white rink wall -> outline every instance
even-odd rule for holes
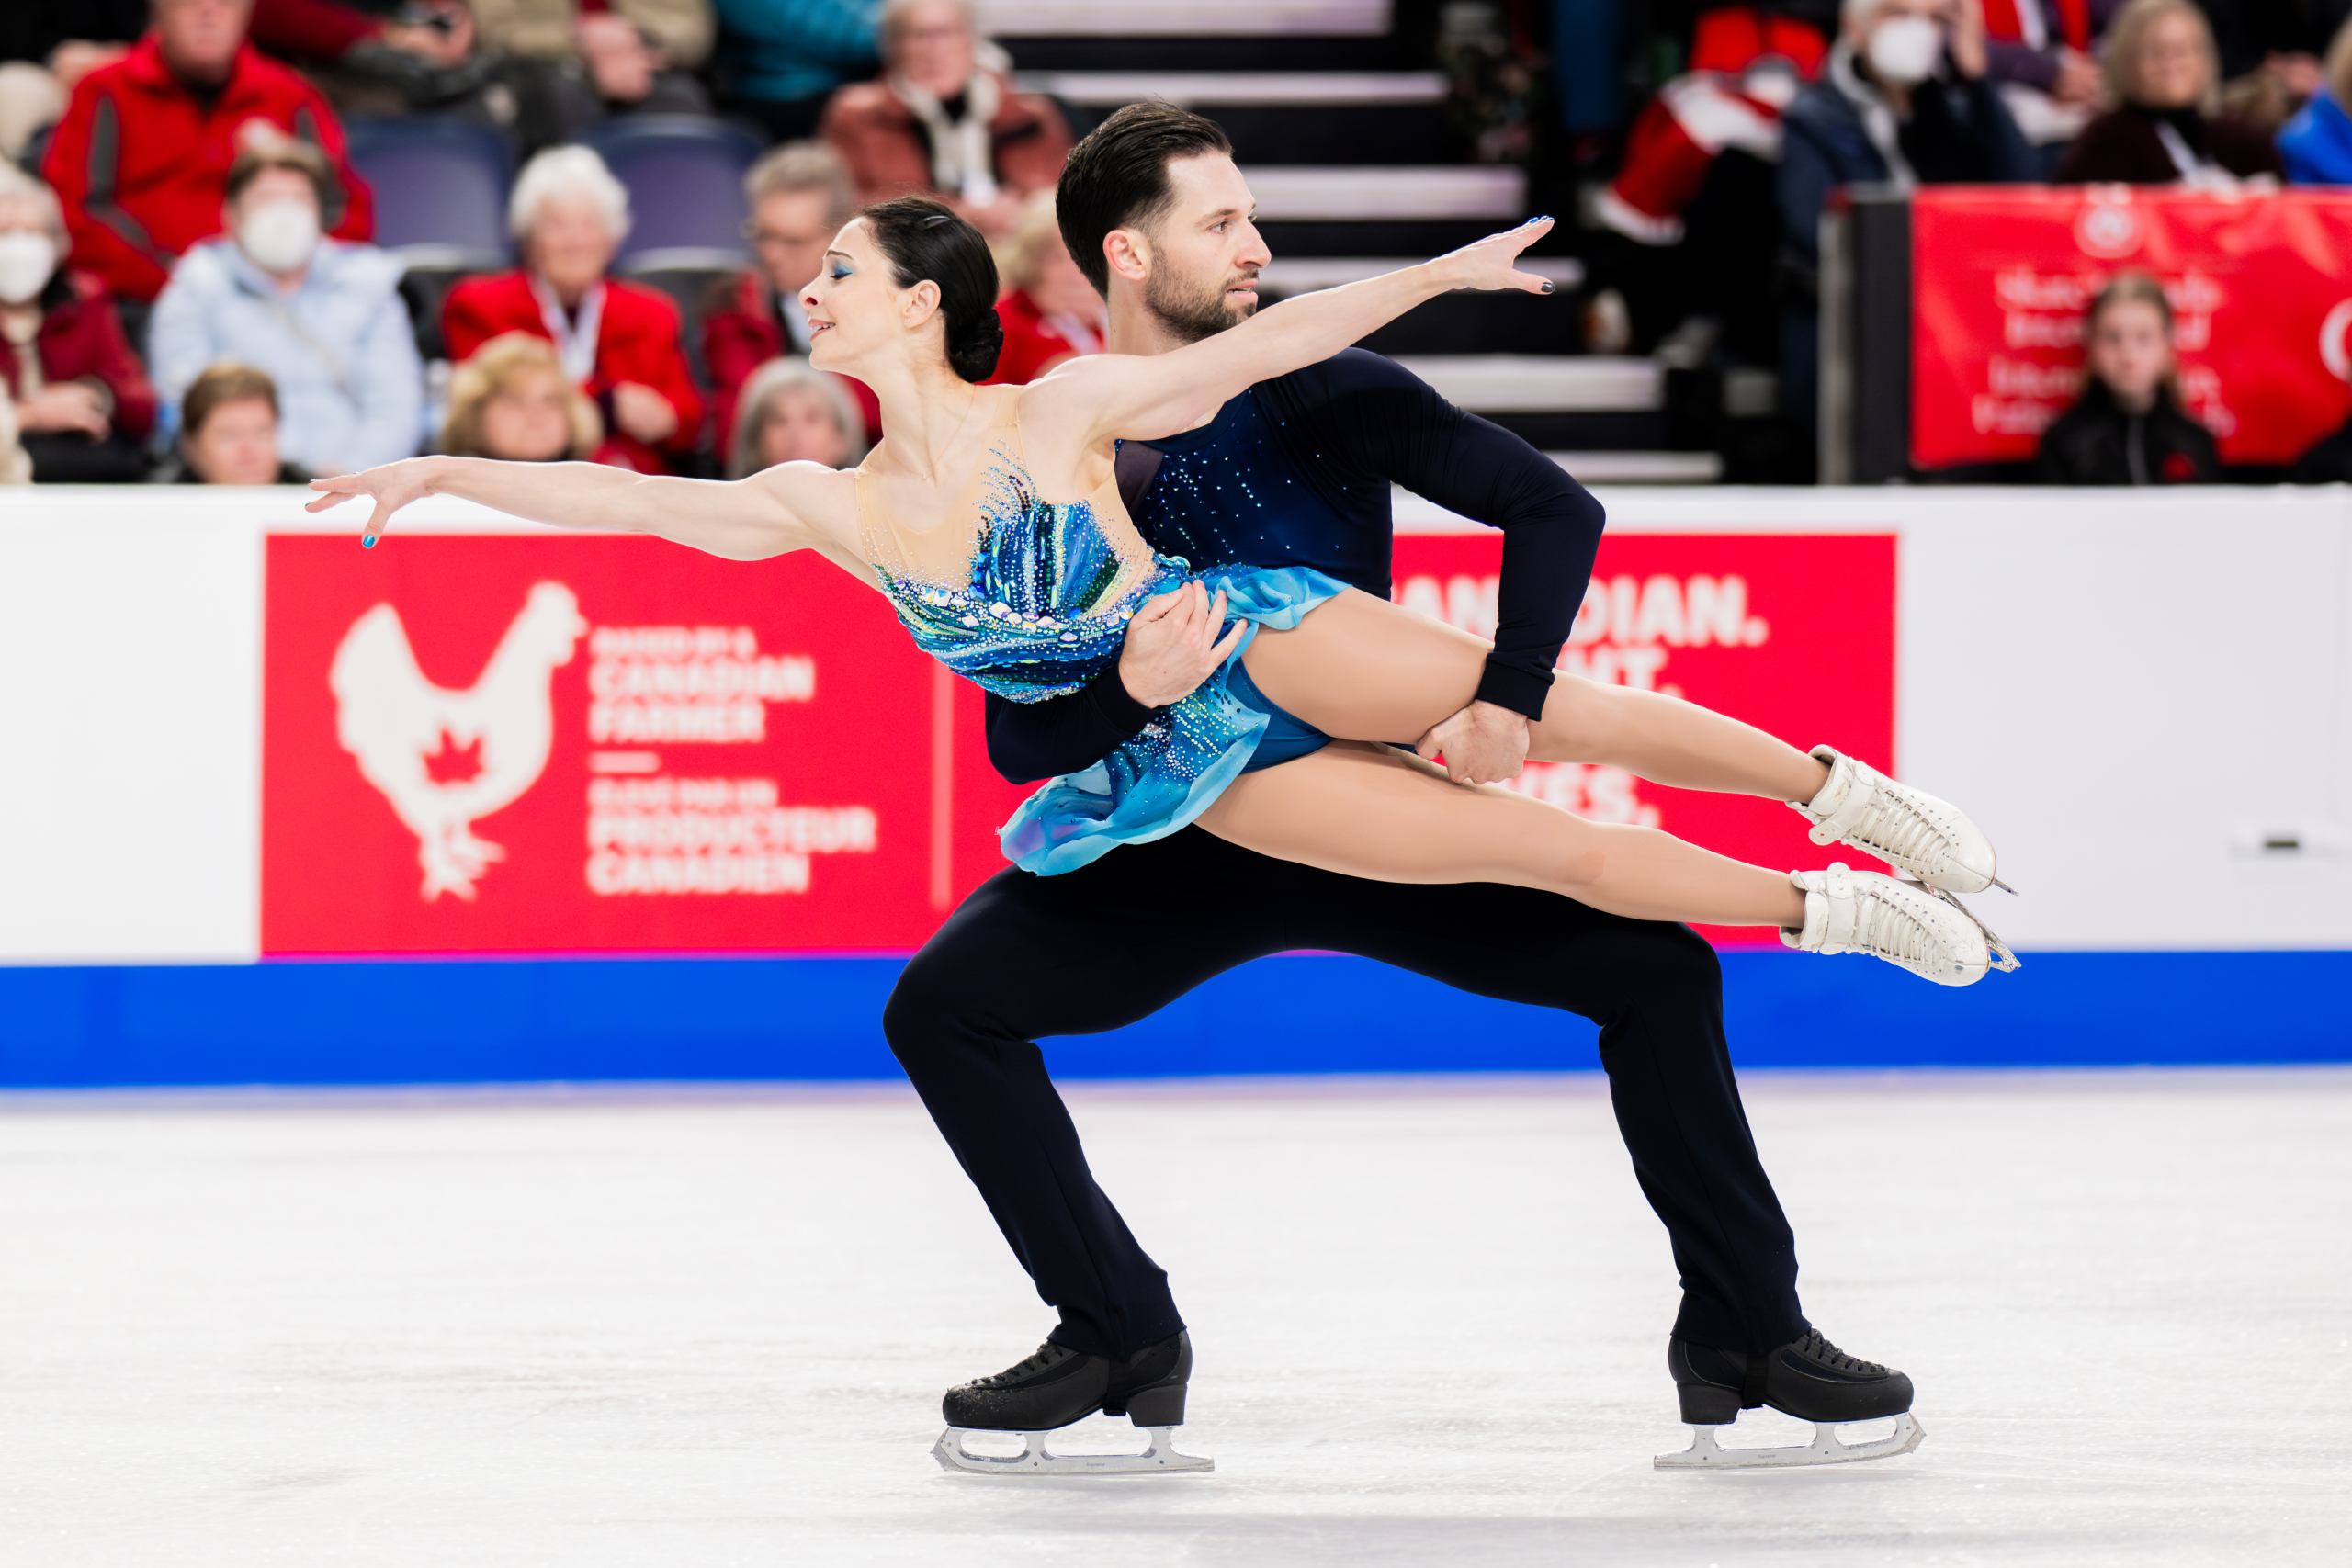
[[[2352,947],[2352,491],[2221,489],[2159,493],[1976,489],[1712,490],[1600,490],[1615,533],[1894,533],[1898,540],[1897,761],[1905,777],[1963,805],[2000,843],[2005,876],[2026,894],[1984,910],[2018,947],[2114,951]],[[117,488],[0,492],[0,819],[9,824],[0,963],[235,963],[258,953],[263,541],[268,532],[351,532],[358,517],[310,518],[295,491]],[[529,527],[457,502],[433,501],[402,520],[406,532],[520,532]],[[1399,532],[1443,532],[1469,526],[1425,502],[1399,498]],[[1836,646],[1817,650],[1818,680],[1840,678]]]

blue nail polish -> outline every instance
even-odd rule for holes
[[[362,544],[364,548],[372,548],[377,541],[377,536],[371,534],[363,536]]]
[[[1547,280],[1543,283],[1542,292],[1547,295],[1555,293],[1556,286],[1553,280]]]

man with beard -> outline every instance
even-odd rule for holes
[[[1744,1119],[1722,1025],[1719,964],[1686,926],[1629,919],[1531,889],[1487,884],[1418,886],[1367,881],[1264,857],[1192,827],[1048,878],[1008,868],[974,893],[907,966],[884,1014],[889,1043],[1058,1323],[1036,1353],[1004,1372],[949,1391],[938,1458],[954,1470],[1201,1469],[1169,1447],[1167,1429],[1182,1422],[1193,1351],[1165,1278],[1096,1184],[1035,1041],[1129,1025],[1227,968],[1284,950],[1318,949],[1372,956],[1473,993],[1564,1010],[1596,1021],[1615,1111],[1645,1192],[1668,1228],[1684,1293],[1668,1351],[1685,1420],[1710,1428],[1763,1403],[1820,1423],[1901,1414],[1911,1404],[1907,1377],[1842,1354],[1809,1326],[1797,1303],[1793,1241]],[[1417,741],[1465,784],[1515,776],[1589,577],[1603,521],[1600,506],[1539,451],[1444,400],[1390,360],[1355,349],[1252,389],[1193,432],[1119,450],[1121,496],[1147,541],[1200,570],[1228,563],[1313,568],[1385,598],[1390,585],[1392,481],[1504,533],[1495,644],[1475,701]],[[1109,303],[1111,353],[1158,355],[1209,336],[1250,315],[1267,252],[1251,223],[1252,198],[1215,122],[1162,103],[1122,108],[1071,152],[1056,193],[1067,248]],[[1168,711],[1223,661],[1204,610],[1180,593],[1136,615],[1120,661],[1080,693],[1027,705],[989,698],[990,758],[1015,782],[1085,772]],[[1125,1462],[1047,1454],[1040,1435],[1100,1410],[1156,1430],[1150,1452]],[[1250,766],[1276,766],[1323,743],[1321,734],[1277,711]],[[1908,1417],[1884,1444],[1770,1450],[1782,1464],[1900,1452],[1917,1440]],[[967,1453],[962,1431],[1032,1433],[1018,1460]],[[1718,1453],[1705,1433],[1693,1459]]]

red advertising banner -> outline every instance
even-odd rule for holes
[[[2352,404],[2346,331],[2352,326],[2352,194],[2300,191],[2243,197],[2116,186],[2039,189],[1948,187],[1921,189],[1913,198],[1913,462],[1923,468],[2030,460],[2042,431],[2074,401],[2082,382],[2082,320],[2092,297],[2118,270],[2143,270],[2162,279],[2175,311],[2184,400],[2232,463],[2283,466],[2343,423]]]
[[[391,537],[367,552],[346,536],[277,536],[267,542],[262,945],[268,953],[907,951],[919,945],[970,888],[1002,867],[993,831],[1024,794],[988,768],[978,692],[917,653],[881,598],[812,555],[752,564],[721,561],[649,537],[548,535]],[[1561,666],[1595,680],[1684,694],[1805,746],[1825,741],[1893,766],[1895,549],[1891,535],[1611,536]],[[1516,787],[1598,820],[1645,822],[1771,867],[1827,864],[1793,814],[1773,802],[1658,788],[1608,766],[1534,763]],[[1494,627],[1500,538],[1486,534],[1399,538],[1396,592],[1403,603],[1483,635]]]
[[[1559,668],[1596,681],[1679,695],[1761,728],[1801,748],[1829,743],[1883,769],[1894,769],[1896,542],[1893,535],[1614,535],[1602,539],[1593,577]],[[1816,868],[1838,860],[1878,870],[1879,863],[1845,847],[1817,848],[1806,838],[1804,819],[1779,802],[1658,786],[1610,765],[1531,763],[1511,786],[1596,820],[1655,826],[1723,853],[1775,868]],[[1398,602],[1484,637],[1494,630],[1501,549],[1496,535],[1400,537],[1394,559]],[[1771,942],[1771,932],[1743,929],[1706,931],[1718,942]]]
[[[991,831],[1023,794],[986,770],[978,693],[918,654],[879,596],[812,555],[752,564],[721,561],[653,538],[604,536],[394,536],[368,552],[347,536],[274,536],[267,553],[262,949],[269,953],[913,949],[976,883],[1001,867]]]

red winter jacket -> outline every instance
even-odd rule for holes
[[[169,72],[152,33],[122,60],[91,73],[78,84],[44,160],[43,172],[64,207],[74,265],[96,275],[118,295],[144,301],[159,294],[180,254],[221,232],[227,172],[257,124],[313,142],[326,154],[341,188],[322,216],[327,230],[338,238],[365,242],[373,235],[371,193],[348,164],[343,134],[324,97],[290,69],[263,57],[249,43],[240,49],[228,81],[210,105]]]
[[[773,310],[767,288],[758,275],[746,272],[715,302],[707,295],[702,322],[704,362],[713,386],[717,440],[722,463],[729,457],[741,391],[751,376],[770,359],[797,355]],[[881,439],[879,400],[865,383],[842,375],[834,378],[860,411],[869,446]]]
[[[106,388],[113,399],[112,426],[115,433],[142,442],[153,427],[157,409],[156,395],[142,365],[128,344],[111,299],[101,283],[87,274],[65,273],[54,277],[40,299],[44,314],[34,343],[45,384],[57,385],[76,380],[95,380]],[[0,336],[0,385],[12,399],[24,396],[22,371],[13,344]]]
[[[657,289],[608,276],[605,282],[594,369],[582,389],[604,408],[609,434],[594,459],[650,474],[669,471],[667,457],[692,454],[698,443],[704,409],[681,344],[681,316],[672,300]],[[452,362],[463,362],[492,337],[516,330],[552,341],[525,271],[521,269],[464,280],[451,288],[443,303],[444,339]],[[621,381],[643,385],[662,395],[678,414],[676,433],[657,450],[613,427],[608,392]]]

